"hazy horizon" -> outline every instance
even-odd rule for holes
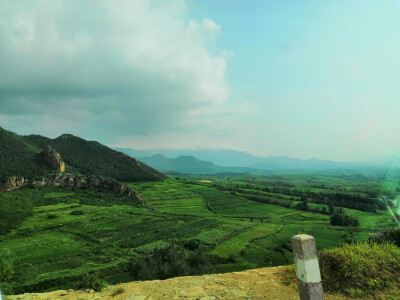
[[[400,1],[343,1],[328,2],[286,1],[256,1],[252,2],[180,0],[163,3],[155,1],[74,1],[60,0],[20,1],[2,0],[0,4],[0,66],[0,126],[20,134],[40,134],[54,138],[64,133],[71,133],[89,140],[96,140],[109,146],[139,149],[194,149],[231,149],[259,156],[285,156],[306,159],[314,158],[337,161],[361,161],[400,153],[400,140],[396,137],[400,126],[400,88],[397,82],[400,68],[400,28],[399,23]]]

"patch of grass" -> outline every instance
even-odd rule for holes
[[[84,213],[84,211],[80,210],[77,210],[73,211],[69,214],[72,215],[83,215]]]
[[[113,291],[112,296],[113,297],[114,297],[121,294],[125,292],[125,289],[124,289],[120,287]]]
[[[295,269],[295,265],[290,265],[285,267],[281,275],[282,275],[281,280],[282,284],[286,285],[287,286],[291,285],[292,283],[296,283],[297,281],[296,273]]]
[[[352,297],[360,297],[380,291],[393,288],[395,285],[400,283],[400,249],[391,243],[380,244],[364,242],[326,250],[320,253],[320,262],[322,279],[324,290],[344,293]]]
[[[243,248],[245,248],[248,243],[257,238],[263,237],[272,232],[276,231],[278,226],[269,224],[263,224],[254,227],[239,234],[227,240],[223,243],[217,246],[212,252],[212,253],[217,255],[223,258],[227,258],[231,255],[238,255]]]
[[[75,193],[73,192],[52,192],[54,193],[49,193],[44,195],[44,198],[47,199],[53,198],[70,197],[74,197],[75,195]]]

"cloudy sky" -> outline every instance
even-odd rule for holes
[[[283,155],[308,159],[313,157],[343,161],[366,159],[400,152],[400,0],[277,1],[191,0],[164,1],[120,0],[0,0],[0,126],[21,134],[35,133],[55,137],[63,133],[70,133],[109,145],[139,149],[236,149],[259,155]]]

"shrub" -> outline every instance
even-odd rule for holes
[[[357,297],[368,294],[374,294],[374,292],[388,288],[400,282],[400,249],[394,245],[389,243],[379,244],[372,242],[365,242],[351,245],[345,245],[341,247],[328,250],[321,252],[319,260],[321,269],[321,274],[324,290],[338,292],[342,292],[353,297]]]
[[[195,275],[204,273],[210,265],[210,263],[208,259],[200,248],[195,251],[188,251],[182,244],[174,243],[163,249],[156,249],[151,257],[142,257],[138,260],[130,263],[128,269],[135,280],[140,280],[163,279],[180,276]]]
[[[72,215],[83,215],[84,213],[85,212],[80,210],[77,210],[73,211],[69,214]]]
[[[236,263],[237,261],[237,259],[235,255],[233,254],[229,254],[228,261],[230,263]]]
[[[0,282],[10,282],[12,279],[14,272],[11,264],[0,257]]]
[[[369,238],[370,241],[373,241],[377,243],[392,242],[398,246],[399,248],[400,246],[400,229],[396,228],[397,229],[384,230],[375,234],[370,237]]]
[[[107,286],[108,286],[108,283],[100,278],[98,272],[93,272],[85,274],[77,285],[77,289],[92,289],[95,291],[100,291]]]
[[[281,280],[282,284],[288,286],[293,283],[297,282],[296,272],[295,269],[295,265],[288,265],[290,266],[286,266],[283,270]]]

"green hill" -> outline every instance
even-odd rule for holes
[[[73,173],[80,173],[86,175],[94,175],[107,177],[126,182],[139,181],[152,181],[166,178],[165,176],[152,168],[143,163],[120,152],[111,149],[95,141],[87,141],[81,138],[67,134],[62,135],[56,139],[52,139],[37,135],[21,136],[3,129],[0,126],[0,159],[1,163],[0,172],[0,179],[4,179],[9,176],[16,176],[33,177],[39,175],[44,175],[50,171],[48,167],[44,162],[41,152],[44,147],[49,145],[59,153],[65,162],[67,167],[67,171]]]
[[[0,180],[3,180],[8,177],[18,175],[29,177],[32,177],[36,175],[42,175],[49,171],[40,154],[41,149],[36,146],[29,143],[24,140],[24,137],[17,135],[0,127]]]

